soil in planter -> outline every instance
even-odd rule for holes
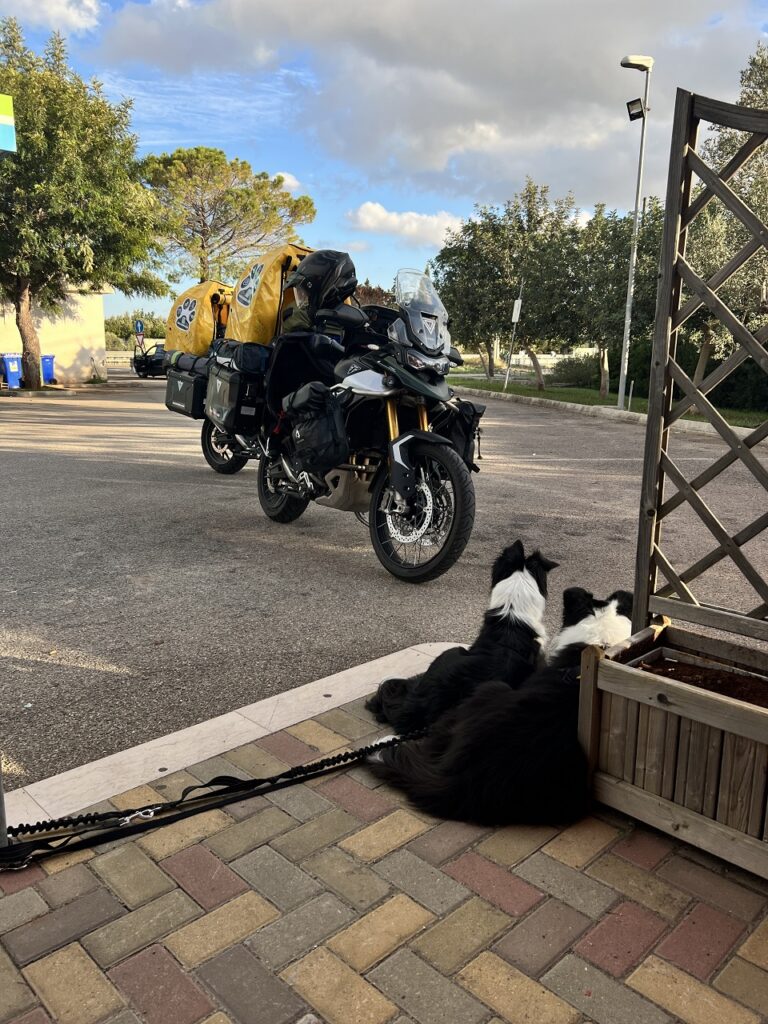
[[[768,709],[768,677],[762,678],[735,672],[724,671],[715,666],[698,666],[663,658],[649,663],[640,661],[639,668],[663,676],[712,692]]]

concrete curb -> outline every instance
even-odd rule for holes
[[[474,396],[487,400],[493,399],[503,401],[555,409],[587,417],[611,419],[622,422],[645,424],[647,420],[646,414],[629,412],[604,406],[591,406],[512,394],[504,394],[477,388],[454,386],[455,393]],[[674,423],[674,430],[686,433],[696,433],[719,437],[717,431],[708,423],[682,419]],[[729,428],[740,438],[748,436],[755,428],[733,426]]]
[[[8,825],[14,825],[70,815],[117,794],[151,782],[205,760],[350,702],[373,691],[382,679],[393,676],[410,676],[424,671],[438,653],[457,644],[424,642],[273,696],[190,727],[155,739],[7,793],[6,806]]]
[[[28,401],[53,398],[67,398],[125,390],[131,390],[142,387],[143,381],[116,381],[102,384],[82,386],[64,387],[42,391],[26,391],[22,389],[15,390],[11,393],[4,391],[0,394],[1,399],[9,398],[15,401],[22,400]]]

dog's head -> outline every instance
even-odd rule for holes
[[[571,587],[563,592],[563,616],[561,632],[552,640],[547,659],[549,663],[561,667],[572,664],[578,664],[581,649],[589,645],[608,647],[627,639],[631,633],[632,594],[627,591],[617,590],[606,599],[595,598],[592,593],[581,587]]]
[[[542,555],[538,549],[526,557],[522,541],[518,539],[511,545],[505,548],[496,560],[493,566],[491,583],[492,589],[499,583],[524,570],[528,571],[533,578],[541,594],[547,597],[547,576],[550,571],[557,568],[558,564]]]

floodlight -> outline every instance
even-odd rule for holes
[[[638,98],[627,102],[627,108],[630,121],[641,119],[645,117],[645,108],[642,99]]]

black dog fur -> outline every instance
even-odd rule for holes
[[[584,646],[599,639],[601,614],[606,618],[602,632],[606,644],[617,642],[621,629],[628,637],[632,595],[618,591],[602,602],[580,588],[572,588],[564,593],[564,629],[581,629],[587,643],[571,642],[559,651],[553,664],[527,677],[516,690],[501,681],[484,682],[463,702],[443,715],[431,728],[427,737],[382,751],[381,760],[370,762],[373,773],[404,790],[415,807],[438,817],[495,826],[517,823],[565,823],[580,819],[589,808],[587,765],[577,737],[580,653]],[[616,623],[616,616],[626,616],[625,622]]]
[[[366,706],[379,722],[391,724],[398,733],[417,731],[434,722],[446,711],[468,697],[483,682],[498,680],[509,686],[518,686],[536,669],[541,652],[542,638],[528,621],[523,621],[515,615],[523,609],[511,607],[507,613],[497,607],[487,609],[479,635],[469,649],[458,647],[447,650],[436,658],[424,674],[407,679],[401,678],[384,680]],[[492,588],[525,569],[532,576],[542,598],[547,597],[547,574],[558,565],[536,551],[526,558],[522,542],[518,540],[500,554],[492,569]]]

